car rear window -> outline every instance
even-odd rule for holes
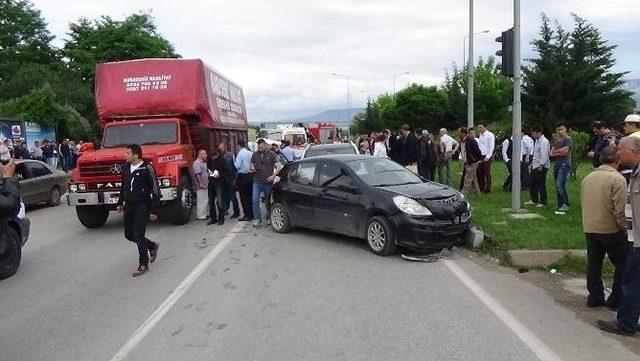
[[[339,147],[325,147],[319,146],[311,147],[305,152],[305,157],[309,157],[330,155],[345,154],[357,154],[356,150],[350,145],[347,145]]]

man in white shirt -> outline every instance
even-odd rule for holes
[[[510,137],[505,139],[502,143],[501,151],[503,159],[507,168],[508,174],[507,178],[503,184],[503,189],[508,192],[510,192],[512,188],[512,165],[513,139],[511,135]],[[527,158],[528,150],[523,137],[521,143],[521,149],[520,153],[522,157],[521,168],[521,185],[524,190],[525,186],[525,171],[528,167]],[[533,154],[533,148],[532,146],[530,153]]]
[[[522,146],[522,172],[521,170],[522,178],[522,188],[527,190],[530,186],[531,182],[531,178],[529,170],[530,165],[532,160],[534,148],[534,140],[527,134],[528,132],[524,129],[522,129],[522,138],[521,142]]]
[[[447,134],[447,129],[443,127],[440,131],[440,142],[442,149],[444,153],[444,158],[441,163],[438,164],[438,168],[444,167],[444,179],[438,179],[442,184],[451,185],[451,166],[452,156],[458,149],[460,145],[457,141]],[[437,172],[440,174],[440,171]]]
[[[477,172],[478,181],[480,189],[483,193],[490,193],[492,188],[491,171],[492,158],[495,145],[495,135],[487,129],[485,122],[480,122],[477,127],[479,132],[478,143],[483,158],[478,167]]]
[[[546,174],[550,167],[550,160],[549,156],[550,152],[550,143],[544,135],[541,127],[537,126],[532,129],[531,135],[535,140],[533,155],[531,165],[531,179],[530,192],[531,200],[524,204],[535,205],[538,207],[543,207],[547,205]]]

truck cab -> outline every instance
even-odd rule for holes
[[[105,124],[101,149],[85,151],[78,161],[78,166],[72,174],[72,182],[69,187],[68,204],[76,207],[80,222],[90,228],[98,227],[105,223],[109,212],[114,210],[119,198],[122,174],[122,168],[125,164],[124,155],[126,145],[134,143],[142,146],[144,159],[152,163],[157,174],[161,193],[161,205],[169,206],[170,212],[164,212],[172,218],[172,222],[178,224],[186,223],[191,212],[194,196],[189,167],[195,159],[195,148],[192,141],[188,122],[181,118],[156,118],[152,119],[116,121]]]

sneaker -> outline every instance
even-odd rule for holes
[[[557,209],[561,212],[565,212],[569,211],[570,207],[567,205],[563,205]]]
[[[628,336],[635,336],[636,332],[635,331],[631,331],[625,330],[620,328],[617,322],[607,322],[601,320],[597,322],[598,329],[599,328],[604,331],[616,334]]]
[[[537,205],[537,203],[532,201],[528,201],[523,204],[525,205]]]
[[[261,227],[262,222],[259,220],[254,220],[253,225],[253,227],[257,228]]]
[[[156,244],[155,248],[149,251],[150,256],[149,257],[149,262],[152,263],[156,260],[157,256],[157,254],[159,247],[159,243],[154,243]]]
[[[542,208],[546,206],[545,204],[536,204],[535,207],[540,208]]]
[[[143,275],[149,271],[149,267],[147,266],[139,265],[138,269],[131,275],[134,277],[138,277]]]

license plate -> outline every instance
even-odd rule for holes
[[[119,199],[118,197],[114,197],[112,198],[106,198],[105,200],[106,204],[117,204]]]

